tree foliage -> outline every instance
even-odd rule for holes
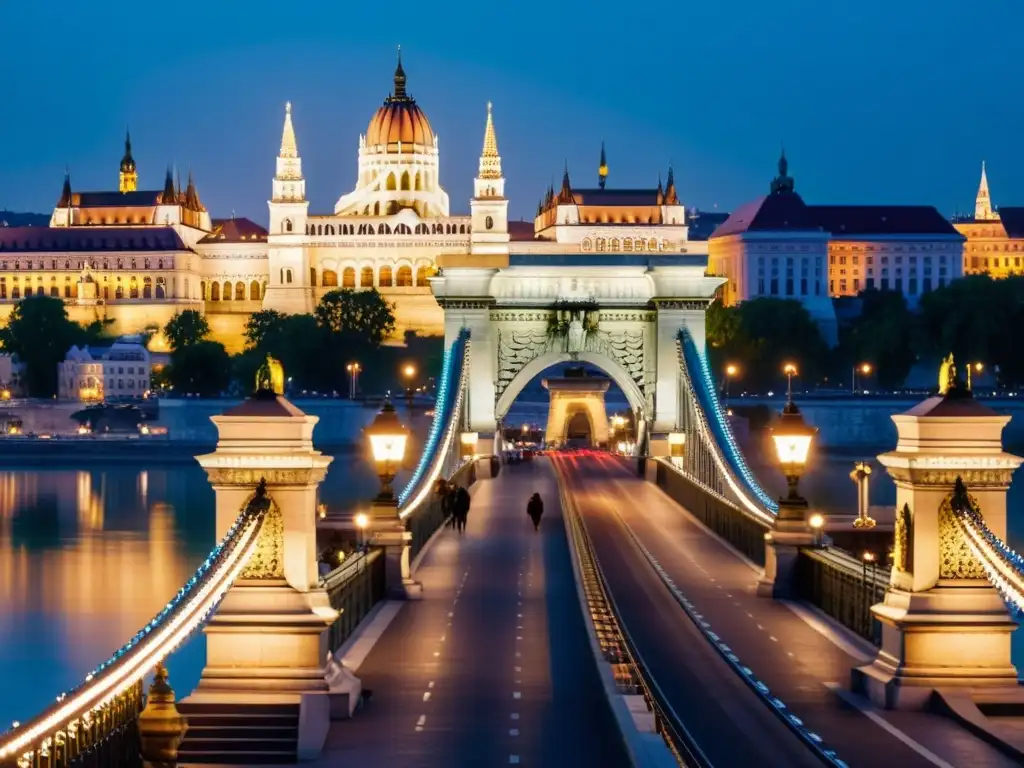
[[[213,341],[202,340],[177,348],[171,354],[171,365],[167,375],[172,386],[179,394],[197,394],[201,396],[217,396],[228,389],[231,382],[232,372],[231,359],[223,345]]]
[[[260,346],[268,336],[272,336],[280,332],[287,319],[286,315],[272,309],[267,309],[254,312],[247,321],[244,333],[248,348],[255,348]]]
[[[376,289],[356,292],[349,289],[332,290],[322,297],[316,309],[315,314],[318,324],[332,335],[333,341],[352,341],[377,349],[394,330],[395,324],[393,308]]]
[[[891,389],[898,388],[905,380],[916,359],[914,344],[915,336],[915,319],[908,307],[903,294],[898,292],[869,290],[860,295],[862,305],[860,317],[848,328],[843,338],[844,364],[849,370],[866,362],[872,365],[879,387]]]
[[[0,330],[0,342],[5,352],[15,355],[25,367],[23,381],[29,395],[35,397],[52,397],[58,392],[58,364],[62,362],[72,346],[85,344],[98,339],[97,332],[103,329],[92,324],[87,331],[69,319],[62,299],[39,295],[21,300],[15,305],[6,326]]]
[[[198,310],[185,310],[174,315],[167,323],[164,328],[164,334],[172,350],[177,350],[194,345],[206,339],[210,333],[210,329],[206,320]]]

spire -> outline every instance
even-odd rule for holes
[[[403,100],[408,98],[406,90],[406,76],[402,65],[401,52],[401,46],[399,45],[397,50],[398,56],[397,64],[394,76],[394,98]]]
[[[575,204],[575,199],[571,187],[567,163],[567,159],[564,168],[562,183],[557,200],[559,204]]]
[[[487,116],[483,148],[479,164],[479,179],[498,179],[502,178],[501,161],[498,149],[492,114],[492,104],[488,101],[487,108]]]
[[[137,187],[137,174],[136,165],[132,153],[130,133],[126,127],[125,147],[125,151],[120,163],[119,176],[119,191],[123,193],[136,191]]]
[[[664,205],[665,199],[664,192],[661,175],[659,174],[658,185],[656,191],[656,205],[660,206]]]
[[[994,212],[992,205],[987,177],[986,164],[982,161],[981,177],[978,192],[976,197],[975,216],[975,220],[981,221],[985,221],[997,219],[999,215]]]
[[[602,139],[599,166],[599,188],[603,191],[605,189],[608,173],[608,167],[606,158],[605,145],[604,141]]]
[[[177,198],[174,185],[174,181],[171,167],[169,165],[166,172],[164,188],[161,197],[161,204],[166,205],[174,204],[177,202]]]
[[[190,167],[188,175],[187,189],[185,195],[185,205],[187,209],[198,212],[203,210],[195,185],[191,168]]]
[[[72,192],[70,180],[70,176],[68,168],[66,166],[61,196],[58,202],[58,207],[63,208],[70,208],[72,204]]]
[[[664,203],[666,205],[678,205],[679,201],[676,190],[674,179],[674,175],[673,166],[670,164],[668,171],[667,183],[664,195],[665,196]]]
[[[289,100],[286,104],[286,111],[279,157],[284,158],[294,158],[298,157],[297,147],[291,114],[291,103]]]
[[[785,154],[785,150],[783,145],[778,163],[778,176],[771,182],[770,189],[772,194],[792,193],[795,189],[795,183],[793,178],[788,175],[788,161]]]

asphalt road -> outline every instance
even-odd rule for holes
[[[755,596],[756,573],[658,488],[630,473],[617,459],[604,455],[558,458],[565,470],[569,489],[591,535],[597,555],[629,631],[658,682],[715,765],[815,765],[808,751],[722,660],[675,601],[625,529],[629,527],[742,662],[851,765],[890,768],[1014,765],[1011,761],[948,720],[924,712],[880,712],[848,692],[851,666],[865,662],[854,647],[842,647],[815,629],[783,603]]]
[[[575,766],[619,768],[629,765],[591,653],[579,603],[552,469],[546,460],[504,467],[498,479],[479,481],[474,487],[467,533],[461,538],[453,531],[445,531],[428,552],[415,576],[424,584],[424,600],[405,604],[356,673],[374,696],[352,721],[333,724],[320,764],[407,768],[446,766]],[[535,533],[525,511],[527,499],[536,490],[545,500],[545,514],[540,533]]]

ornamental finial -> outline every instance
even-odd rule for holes
[[[284,373],[282,364],[271,356],[267,354],[264,362],[256,372],[255,392],[257,396],[278,395],[284,395]]]
[[[947,357],[942,360],[939,373],[938,389],[939,395],[947,395],[950,391],[956,387],[957,381],[953,354],[951,352]]]

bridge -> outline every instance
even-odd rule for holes
[[[384,766],[461,765],[1017,765],[1024,759],[1020,690],[1008,643],[1024,598],[1024,560],[1006,544],[1006,492],[1020,459],[1001,450],[1006,418],[988,410],[952,379],[937,396],[894,418],[900,440],[881,460],[898,483],[891,563],[884,560],[886,538],[864,520],[835,545],[817,528],[822,514],[799,496],[797,483],[812,435],[791,403],[775,427],[792,493],[773,500],[750,470],[720,403],[704,347],[704,313],[719,284],[697,259],[590,253],[573,259],[539,255],[447,264],[432,287],[446,314],[446,346],[433,422],[415,471],[397,494],[389,489],[404,453],[405,432],[395,411],[385,409],[369,431],[383,485],[366,522],[368,545],[323,577],[316,568],[317,488],[331,461],[311,444],[315,421],[280,395],[280,372],[268,365],[252,398],[214,420],[221,436],[215,452],[198,458],[215,490],[218,542],[190,580],[148,624],[49,708],[0,735],[0,765],[18,766],[176,764],[335,764],[362,759]],[[638,425],[635,456],[583,452],[500,466],[502,422],[523,386],[553,364],[587,363],[605,371],[626,394]],[[176,703],[163,663],[184,640],[201,629],[207,635],[207,664],[197,689]],[[468,489],[472,501],[465,534],[444,526],[447,510],[436,492],[441,479]],[[536,490],[546,502],[539,532],[525,520],[525,499]],[[861,559],[859,541],[871,541],[882,561]]]

